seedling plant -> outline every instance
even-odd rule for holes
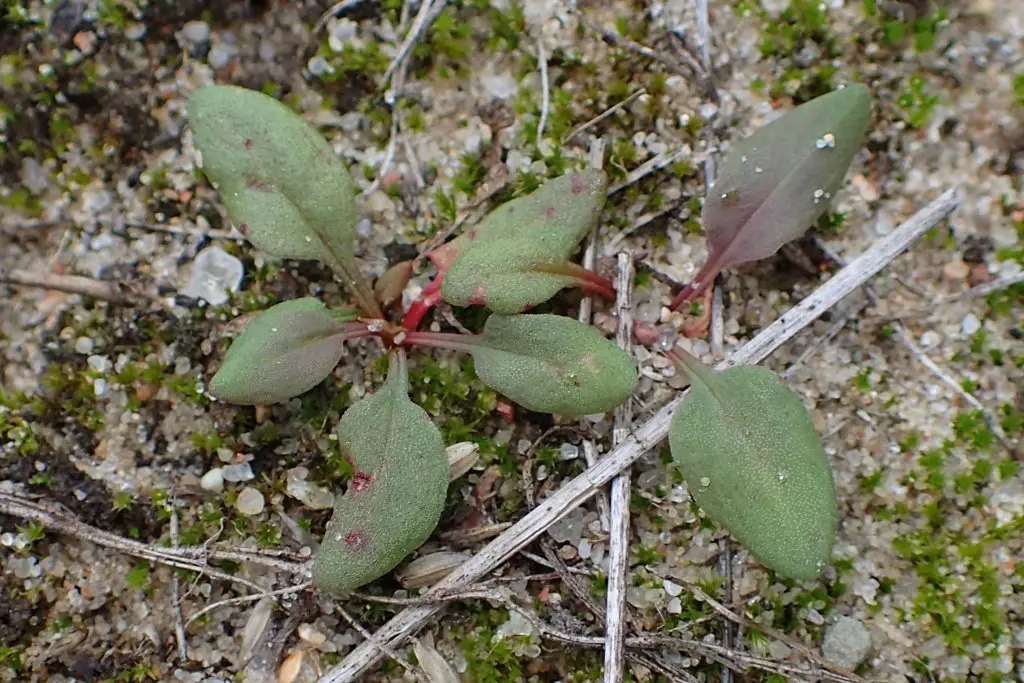
[[[607,197],[606,179],[599,170],[575,170],[495,209],[473,228],[427,254],[438,270],[434,279],[399,321],[392,320],[413,270],[411,261],[394,265],[371,286],[354,257],[356,198],[352,181],[328,143],[288,108],[267,95],[233,86],[207,86],[195,92],[189,103],[190,123],[205,175],[215,184],[235,225],[256,247],[279,258],[320,260],[343,281],[355,305],[332,310],[312,296],[284,302],[265,310],[234,339],[209,387],[213,397],[239,405],[271,404],[302,394],[329,377],[352,340],[374,336],[389,357],[388,376],[381,388],[348,408],[337,427],[338,442],[354,470],[346,491],[338,496],[312,571],[315,585],[340,596],[384,575],[427,540],[440,519],[450,479],[441,432],[408,396],[408,350],[415,345],[470,353],[480,380],[530,411],[579,416],[610,411],[629,398],[638,381],[634,361],[595,329],[568,317],[528,312],[568,286],[608,297],[614,296],[610,282],[570,260],[583,238],[594,228]],[[670,448],[696,502],[774,571],[796,578],[814,578],[827,563],[836,531],[836,500],[829,464],[803,403],[770,371],[750,366],[715,372],[676,347],[664,350],[693,383],[675,416],[670,434]],[[709,261],[671,304],[677,308],[708,292],[716,275],[729,266],[766,257],[806,230],[826,210],[863,138],[871,112],[867,88],[851,85],[798,107],[732,148],[704,205],[702,217],[709,244]],[[484,306],[490,313],[479,335],[421,331],[418,327],[431,307],[443,300],[454,306]]]

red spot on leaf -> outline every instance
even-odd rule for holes
[[[364,472],[357,471],[353,474],[351,485],[354,492],[362,492],[368,489],[372,480],[372,476]]]
[[[263,191],[267,191],[270,189],[269,185],[255,175],[246,175],[245,181],[247,186],[253,189]]]
[[[243,235],[247,235],[248,233],[248,227],[247,223],[243,223],[238,226],[239,232]]]
[[[482,285],[478,285],[473,291],[468,300],[468,305],[482,305],[487,303],[487,293],[486,288]]]
[[[254,143],[252,139],[250,138],[246,138],[243,143],[243,146],[248,150],[252,149]]]
[[[364,533],[360,531],[351,531],[346,534],[344,539],[346,544],[347,545],[354,550],[360,550],[366,547],[368,542]]]
[[[574,174],[571,181],[571,191],[573,195],[578,195],[582,193],[584,188],[582,178],[579,174]]]
[[[556,212],[555,207],[547,207],[545,210],[545,214],[548,219],[553,218]]]

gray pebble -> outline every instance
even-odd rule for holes
[[[189,42],[194,43],[200,43],[209,39],[210,33],[210,28],[208,24],[202,21],[189,21],[183,27],[181,31],[182,37]]]
[[[857,619],[843,616],[838,618],[825,632],[822,648],[822,653],[824,657],[833,663],[848,670],[853,670],[865,660],[871,648],[871,637],[867,628]]]

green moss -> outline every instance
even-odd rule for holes
[[[486,623],[477,627],[460,638],[459,647],[466,661],[465,678],[476,683],[501,683],[523,679],[525,671],[524,661],[529,661],[527,657],[515,654],[516,643],[530,643],[530,638],[523,636],[506,637],[498,639],[493,625],[499,624],[508,619],[508,613],[504,610],[488,610],[482,614],[478,611],[477,616],[486,616]]]
[[[905,87],[898,97],[896,103],[903,114],[904,118],[909,126],[916,129],[923,127],[927,124],[935,107],[939,102],[938,97],[931,95],[927,92],[927,83],[922,75],[914,75],[909,78]]]
[[[949,23],[946,11],[942,9],[932,8],[926,14],[905,18],[886,16],[879,4],[879,0],[862,0],[861,6],[865,15],[881,32],[881,43],[885,46],[902,49],[911,45],[916,52],[923,52],[931,49],[934,45],[938,35]],[[903,9],[903,11],[913,14],[915,9]]]
[[[830,31],[830,18],[826,5],[818,0],[791,0],[789,6],[774,20],[761,6],[756,9],[763,21],[762,36],[760,47],[762,57],[792,57],[808,43],[815,43],[822,47],[826,57],[838,56],[835,39]]]
[[[453,179],[453,185],[456,190],[463,193],[469,197],[473,196],[479,184],[484,178],[486,174],[486,170],[479,156],[468,154],[463,154],[460,160],[460,164],[459,171]]]

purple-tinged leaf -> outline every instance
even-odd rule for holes
[[[696,297],[708,287],[719,272],[731,266],[768,257],[788,242],[802,235],[827,209],[857,151],[861,147],[870,121],[871,97],[866,86],[854,84],[814,99],[790,111],[732,147],[719,166],[718,176],[703,205],[702,220],[708,243],[708,260],[691,282],[673,301],[673,308]]]

